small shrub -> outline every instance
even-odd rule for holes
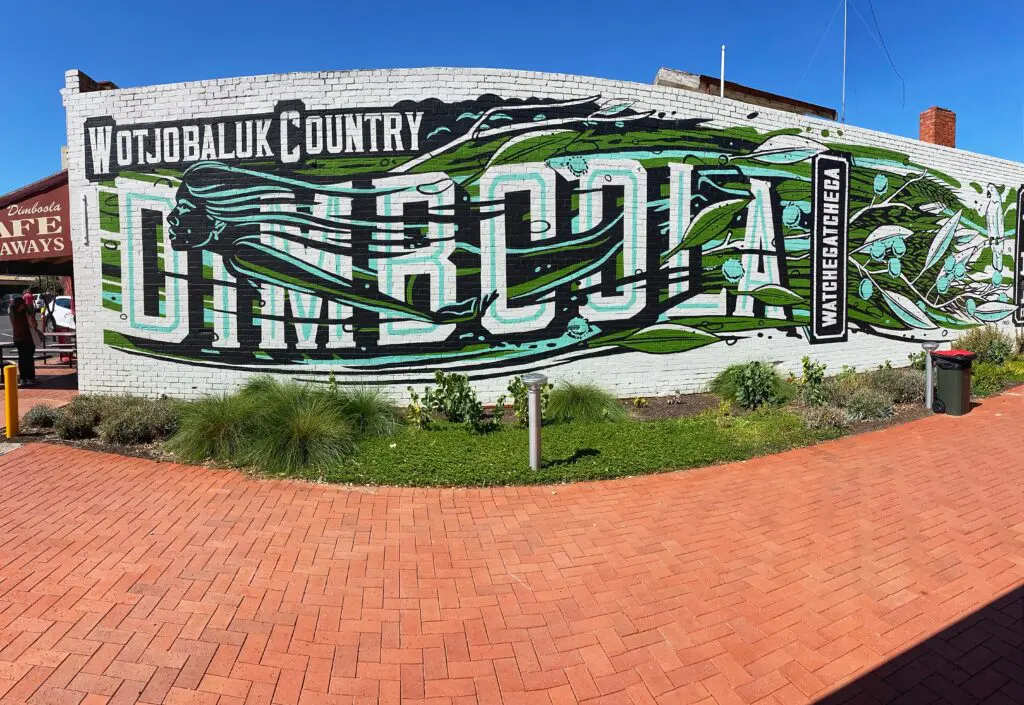
[[[647,399],[641,396],[636,396],[632,401],[633,406],[638,409],[647,407],[649,404]]]
[[[548,408],[548,417],[555,422],[580,422],[584,423],[608,421],[613,422],[620,422],[628,420],[628,413],[613,395],[593,384],[564,382],[555,386],[550,393]]]
[[[925,371],[927,366],[927,353],[923,351],[916,353],[912,353],[907,356],[912,369],[920,371]]]
[[[954,342],[953,347],[968,350],[975,353],[977,362],[991,363],[1001,365],[1012,356],[1016,343],[1014,338],[994,325],[985,325],[974,328],[958,337]]]
[[[1001,366],[986,362],[975,362],[972,366],[972,395],[978,397],[989,396],[1003,391],[1013,380],[1013,372]]]
[[[238,393],[206,396],[180,405],[177,430],[167,443],[167,448],[187,462],[200,462],[212,459],[224,463],[236,462],[246,442],[246,436],[252,425],[259,408],[258,400],[250,395]]]
[[[821,387],[821,399],[823,405],[841,407],[846,407],[855,393],[865,385],[862,377],[851,371],[845,371],[834,377],[826,378]]]
[[[825,378],[826,364],[813,362],[810,357],[805,356],[802,360],[801,395],[805,404],[809,406],[817,406],[822,404],[822,388]]]
[[[512,399],[512,407],[514,418],[519,426],[524,427],[528,425],[529,412],[528,405],[528,388],[522,381],[520,377],[514,377],[508,383],[507,390]],[[541,412],[542,418],[546,417],[552,388],[552,384],[546,384],[541,387]]]
[[[107,444],[126,445],[144,444],[155,440],[154,429],[147,421],[132,409],[127,409],[107,417],[99,425],[97,430],[100,440]]]
[[[123,409],[142,401],[139,397],[87,394],[75,396],[65,407],[66,412],[84,419],[91,419],[90,423],[94,426],[98,425],[105,417],[118,413]]]
[[[178,427],[181,402],[169,399],[162,399],[151,402],[146,409],[146,417],[148,422],[153,429],[155,439],[162,440],[169,438],[177,431]]]
[[[426,429],[430,427],[432,421],[429,409],[419,395],[411,385],[407,389],[410,396],[410,401],[406,408],[406,419],[413,425],[422,429]]]
[[[888,395],[895,404],[923,403],[925,395],[925,376],[922,372],[908,368],[901,368],[883,367],[866,375],[866,385]]]
[[[495,427],[501,424],[506,413],[506,407],[507,395],[503,394],[497,398],[491,414]]]
[[[743,365],[736,379],[736,403],[747,409],[756,409],[767,404],[773,403],[777,399],[776,392],[780,382],[778,374],[773,366],[757,361]]]
[[[446,375],[438,369],[434,374],[435,387],[426,387],[423,391],[422,405],[428,411],[438,412],[446,419],[454,423],[478,424],[483,417],[483,407],[469,383],[469,377],[453,372]]]
[[[893,403],[889,395],[876,389],[867,386],[857,389],[851,396],[845,408],[850,420],[866,420],[883,419],[891,417],[895,411]]]
[[[745,409],[755,409],[767,404],[785,404],[796,394],[796,386],[782,379],[773,365],[758,361],[748,363],[731,365],[717,375],[709,385],[709,390],[723,399],[734,402]]]
[[[277,383],[260,389],[260,410],[255,416],[241,457],[246,463],[264,471],[282,474],[301,473],[311,471],[320,474],[344,462],[354,449],[355,434],[348,420],[329,390],[320,390],[296,383]]]
[[[1005,362],[1003,367],[1014,382],[1020,382],[1024,381],[1024,360],[1016,359]]]
[[[848,427],[848,419],[846,413],[839,407],[827,405],[818,405],[820,406],[809,407],[802,410],[802,415],[805,423],[809,429],[816,430],[842,429]]]
[[[77,440],[89,438],[95,436],[96,416],[92,411],[81,407],[74,407],[69,404],[60,413],[54,425],[54,430],[57,437],[64,440]]]
[[[23,424],[27,427],[41,429],[49,429],[53,428],[60,415],[59,410],[47,404],[39,404],[34,406],[26,413],[22,419]]]
[[[174,433],[177,428],[177,404],[166,400],[145,400],[123,408],[118,412],[106,416],[99,424],[97,430],[100,439],[106,443],[120,445],[131,445],[148,443],[166,438]]]
[[[390,435],[397,431],[400,425],[400,417],[397,411],[378,389],[354,387],[340,387],[335,384],[333,394],[341,412],[348,420],[353,429],[361,436],[383,436]]]

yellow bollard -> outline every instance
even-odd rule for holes
[[[5,389],[6,438],[16,437],[19,433],[18,397],[17,372],[18,369],[16,365],[6,365],[3,370],[3,376]]]

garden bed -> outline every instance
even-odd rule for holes
[[[710,384],[711,393],[619,400],[593,385],[562,382],[544,390],[543,467],[535,472],[527,464],[526,389],[517,378],[510,381],[508,394],[492,409],[484,410],[465,377],[438,373],[435,385],[418,393],[410,388],[410,403],[406,409],[393,408],[377,391],[328,385],[311,386],[259,376],[235,394],[206,397],[192,402],[81,395],[63,409],[34,408],[25,416],[23,441],[47,441],[133,456],[247,470],[263,475],[362,485],[461,486],[552,483],[611,478],[742,460],[847,435],[877,430],[929,416],[924,404],[924,374],[919,370],[886,366],[862,374],[846,369],[827,377],[825,366],[805,358],[802,376],[785,378],[769,363],[753,362],[727,368]],[[957,344],[980,350],[974,381],[979,396],[994,394],[1024,381],[1024,363],[1019,344],[990,329],[966,334]]]

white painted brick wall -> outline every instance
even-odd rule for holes
[[[302,100],[308,110],[390,105],[398,101],[436,98],[447,101],[467,100],[488,92],[507,98],[547,97],[568,99],[592,95],[636,101],[636,110],[678,111],[677,117],[711,118],[715,127],[754,126],[763,131],[794,127],[843,130],[842,142],[877,146],[908,153],[916,161],[941,170],[962,180],[1014,185],[1024,184],[1024,165],[869,130],[674,89],[570,75],[487,69],[424,68],[420,69],[293,73],[78,93],[78,71],[68,71],[63,96],[67,114],[69,174],[80,358],[80,388],[84,391],[194,396],[200,393],[231,390],[244,381],[248,373],[164,362],[113,350],[103,344],[103,332],[119,314],[102,307],[98,211],[94,203],[89,205],[87,224],[81,196],[89,190],[84,161],[84,122],[88,117],[111,116],[120,124],[141,123],[272,112],[278,100]],[[781,369],[798,372],[804,354],[827,363],[833,372],[845,364],[866,369],[890,360],[899,365],[920,346],[852,332],[848,343],[813,346],[770,330],[764,337],[729,346],[720,344],[676,355],[621,354],[570,363],[551,370],[552,379],[593,380],[623,396],[700,391],[719,370],[734,362],[756,359],[779,361]],[[495,378],[475,381],[484,399],[493,399],[504,387],[509,374],[501,373]],[[389,378],[394,397],[404,398],[409,376],[398,374]],[[754,121],[745,117],[756,109],[760,116]]]

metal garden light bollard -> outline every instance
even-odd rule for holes
[[[538,470],[541,463],[541,389],[547,382],[547,377],[540,373],[528,373],[521,376],[522,382],[528,387],[529,437],[529,446],[530,466],[532,470]]]
[[[939,342],[925,342],[921,344],[926,353],[926,371],[925,398],[925,407],[932,410],[934,398],[934,377],[932,354],[939,346]]]

